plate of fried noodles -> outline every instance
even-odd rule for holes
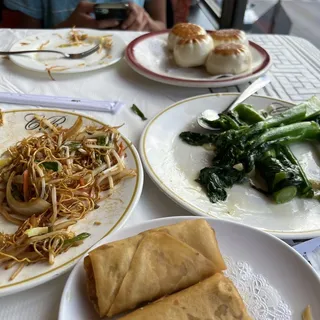
[[[48,281],[69,270],[74,264],[92,245],[112,232],[120,228],[133,210],[139,199],[143,183],[143,171],[138,153],[130,141],[121,135],[118,127],[111,127],[96,120],[79,114],[57,110],[37,109],[19,110],[0,112],[0,296],[24,290]]]

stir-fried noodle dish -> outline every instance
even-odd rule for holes
[[[113,42],[112,40],[112,36],[111,34],[107,34],[102,36],[89,36],[86,32],[85,34],[82,30],[78,30],[74,28],[72,28],[69,33],[68,39],[68,42],[60,45],[57,47],[62,48],[74,46],[89,45],[94,43],[98,43],[100,47],[98,52],[102,52],[102,49],[106,49],[108,53],[111,50]],[[45,46],[50,42],[46,42],[41,46]],[[41,50],[44,47],[40,47]]]
[[[117,185],[122,179],[136,176],[135,170],[126,168],[124,159],[126,155],[125,147],[117,128],[108,126],[83,126],[82,118],[78,117],[72,127],[68,129],[55,126],[43,117],[35,116],[40,123],[41,131],[20,141],[6,150],[0,157],[0,214],[11,223],[17,225],[17,230],[14,234],[0,233],[0,263],[6,269],[15,267],[10,280],[14,279],[25,265],[41,262],[53,264],[56,256],[79,244],[90,235],[86,233],[75,234],[70,227],[86,216],[91,211],[98,207],[100,202],[110,196]]]

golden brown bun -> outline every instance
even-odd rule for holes
[[[225,43],[227,44],[222,44],[214,48],[209,54],[205,64],[207,72],[213,75],[225,74],[229,73],[233,74],[237,74],[250,70],[252,61],[251,53],[248,47],[242,44],[230,43]]]
[[[248,41],[246,35],[242,30],[234,29],[220,29],[222,30],[212,31],[210,34],[213,39],[215,47],[216,46],[226,43],[237,43],[241,44],[248,45]]]
[[[189,23],[179,23],[174,26],[169,33],[168,38],[168,46],[169,50],[173,50],[175,45],[179,40],[184,39],[191,38],[200,35],[204,35],[207,33],[206,32],[202,27],[195,24]]]
[[[203,65],[205,62],[209,53],[213,48],[213,41],[211,37],[207,35],[199,35],[179,40],[177,44],[175,45],[173,54],[176,64],[181,67],[195,67]]]

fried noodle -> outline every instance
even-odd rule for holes
[[[19,227],[14,234],[0,233],[0,264],[6,269],[17,266],[10,279],[14,279],[26,265],[42,262],[53,264],[56,256],[81,243],[90,234],[82,233],[77,235],[69,229],[91,211],[98,207],[98,203],[110,196],[121,180],[137,175],[135,171],[127,168],[124,160],[126,156],[124,144],[121,140],[121,136],[117,128],[106,126],[97,127],[93,126],[83,128],[82,117],[78,118],[72,127],[68,129],[54,126],[48,119],[37,117],[41,128],[41,132],[23,139],[6,150],[0,158],[0,214],[4,219]]]

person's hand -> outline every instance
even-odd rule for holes
[[[55,27],[62,28],[67,28],[76,26],[77,27],[89,28],[104,29],[109,28],[113,28],[119,25],[119,21],[112,19],[101,20],[97,20],[90,15],[94,12],[94,3],[87,2],[85,1],[81,1],[72,13],[69,18],[57,26]]]
[[[121,25],[121,29],[128,30],[133,30],[137,31],[148,30],[148,26],[151,19],[148,13],[141,7],[135,3],[131,2],[129,4],[129,13],[128,17]]]

